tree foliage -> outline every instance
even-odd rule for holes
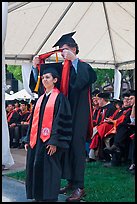
[[[19,65],[8,65],[7,67],[7,71],[8,71],[13,74],[14,78],[22,82],[23,82],[22,77],[22,73],[21,66]]]
[[[97,68],[95,69],[94,69],[97,75],[97,81],[95,83],[95,87],[98,88],[102,87],[102,88],[107,85],[111,85],[112,87],[114,80],[114,69],[101,69]]]

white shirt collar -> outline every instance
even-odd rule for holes
[[[52,89],[50,92],[46,93],[46,97],[47,96],[52,93]]]

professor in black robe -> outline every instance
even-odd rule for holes
[[[71,202],[78,201],[85,195],[84,186],[84,176],[85,168],[86,152],[85,147],[89,123],[89,119],[91,116],[90,111],[91,105],[91,101],[90,94],[92,90],[92,85],[97,79],[96,73],[91,66],[87,63],[80,60],[77,56],[79,49],[77,44],[71,36],[76,32],[71,32],[73,33],[66,34],[61,37],[53,47],[59,46],[62,51],[61,56],[66,60],[70,60],[71,64],[69,80],[68,97],[70,103],[72,114],[72,138],[70,146],[70,150],[69,155],[71,167],[70,172],[71,176],[68,180],[68,185],[60,189],[60,193],[65,193],[69,190],[73,190],[72,194],[66,199],[67,202]]]

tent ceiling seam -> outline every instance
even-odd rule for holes
[[[134,19],[136,19],[134,18],[136,17],[131,14],[124,8],[117,2],[113,2],[116,4],[122,9],[129,15]],[[128,3],[130,3],[129,1]],[[126,3],[127,3],[127,2],[126,1]]]
[[[51,2],[46,10],[41,18],[38,22],[36,26],[32,32],[30,36],[25,44],[18,54],[20,54],[28,43],[36,30],[38,27],[41,21],[42,20],[49,9],[52,3],[53,2]]]
[[[111,31],[112,29],[114,33],[118,36],[125,42],[132,48],[134,49],[134,47],[127,41],[120,35],[113,29],[111,27]]]
[[[8,13],[10,13],[21,7],[22,7],[32,2],[25,2],[21,3],[23,2],[20,3],[14,7],[8,9]],[[13,3],[15,3],[14,1]],[[8,1],[8,3],[9,3],[9,2]]]
[[[60,17],[59,18],[55,25],[54,25],[49,33],[41,45],[37,50],[35,53],[36,56],[45,44],[51,35],[57,27],[64,17],[69,10],[73,4],[75,2],[71,2]]]
[[[83,19],[86,14],[92,5],[93,3],[92,1],[91,3],[84,13],[79,20],[77,24],[76,24],[72,30],[75,30],[76,28],[80,23]]]

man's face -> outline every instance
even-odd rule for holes
[[[19,105],[18,103],[15,103],[15,108],[20,106]]]
[[[123,100],[123,106],[126,107],[130,105],[129,102],[129,97],[125,96]]]
[[[100,106],[101,108],[104,104],[104,99],[100,97],[98,97],[99,108]]]
[[[93,103],[95,106],[99,105],[98,99],[100,98],[97,97],[93,97]]]
[[[132,96],[132,94],[129,98],[129,103],[131,106],[135,104],[135,96]]]
[[[74,47],[75,48],[70,47],[66,44],[65,44],[61,47],[59,48],[62,49],[61,55],[64,59],[64,53],[63,52],[64,50],[68,50],[72,52],[74,54],[76,54],[76,48]]]
[[[11,104],[10,103],[7,107],[7,110],[10,111],[14,109],[14,106]]]
[[[20,107],[21,110],[24,111],[27,109],[27,105],[25,104],[21,104]]]

